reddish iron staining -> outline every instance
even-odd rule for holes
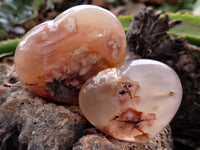
[[[152,113],[148,113],[148,114],[142,116],[141,120],[144,121],[155,120],[156,119],[156,115]]]
[[[117,96],[123,103],[124,100],[133,99],[137,99],[140,97],[136,95],[136,93],[139,88],[139,84],[137,82],[133,81],[127,77],[126,78],[122,78],[119,82],[119,86]]]
[[[122,130],[126,128],[126,126],[131,124],[133,128],[134,129],[135,129],[142,133],[141,135],[136,136],[134,137],[140,140],[145,140],[149,138],[147,133],[146,133],[142,130],[141,125],[142,124],[146,123],[146,125],[152,125],[148,122],[156,119],[156,115],[154,114],[148,113],[150,114],[145,114],[142,112],[140,112],[131,108],[128,108],[118,116],[116,116],[110,121],[117,121],[118,123],[118,128],[122,129]],[[106,128],[104,128],[103,131],[106,130],[106,132],[107,132]]]
[[[138,111],[134,108],[129,107],[123,112],[119,115],[115,116],[114,117],[111,121],[117,121],[116,123],[119,130],[126,130],[124,129],[129,128],[132,130],[136,130],[140,132],[142,133],[134,138],[136,138],[140,140],[144,140],[149,139],[149,138],[148,134],[143,131],[141,126],[144,125],[151,126],[151,121],[156,119],[156,115],[152,113],[145,114],[142,112]],[[125,101],[130,100],[138,100],[134,102],[136,102],[139,100],[140,96],[135,95],[140,87],[138,83],[134,81],[133,81],[127,77],[126,78],[122,78],[119,82],[117,92],[117,96],[120,101],[119,100],[121,106]],[[103,129],[106,130],[106,129],[107,128]],[[116,133],[111,133],[114,134]]]
[[[147,121],[154,120],[156,119],[156,115],[154,114],[148,113],[150,114],[145,114],[142,112],[140,112],[131,108],[127,108],[126,111],[122,112],[119,116],[115,116],[112,120],[114,120],[122,122],[130,123],[134,124],[135,127],[139,127],[141,122],[143,121]]]
[[[130,123],[134,123],[135,126],[139,126],[140,121],[143,113],[142,112],[138,112],[138,111],[131,109],[133,108],[127,108],[125,112],[121,113],[122,114],[115,119],[118,121],[120,121]]]
[[[136,140],[141,141],[147,141],[149,138],[149,134],[142,132],[142,134],[134,137]]]

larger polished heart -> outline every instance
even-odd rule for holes
[[[65,104],[78,104],[78,96],[80,89],[85,81],[92,76],[96,75],[100,71],[112,67],[120,66],[123,62],[126,51],[126,36],[123,28],[116,16],[107,10],[97,6],[89,5],[81,5],[70,8],[59,15],[53,20],[47,21],[31,29],[22,39],[18,45],[15,54],[15,66],[17,74],[22,84],[31,91],[43,97]]]

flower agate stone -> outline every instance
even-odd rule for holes
[[[142,60],[136,60],[125,64],[119,68],[112,68],[104,70],[100,72],[85,83],[80,92],[79,99],[80,108],[87,119],[97,128],[109,135],[122,140],[134,142],[145,142],[154,137],[171,121],[177,110],[181,102],[182,96],[182,88],[181,83],[176,73],[168,66],[160,62],[151,60]]]
[[[78,102],[78,94],[83,83],[90,77],[97,74],[100,71],[104,69],[121,65],[124,59],[126,48],[126,37],[122,25],[112,13],[100,7],[89,5],[80,5],[67,10],[58,16],[53,20],[45,22],[35,27],[26,34],[18,45],[15,55],[15,65],[17,74],[22,84],[24,84],[27,89],[43,97],[67,104],[74,104]]]

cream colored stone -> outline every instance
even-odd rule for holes
[[[102,71],[96,76],[88,80],[82,88],[80,93],[79,100],[80,108],[87,119],[96,127],[109,135],[119,139],[127,141],[146,142],[156,136],[172,119],[180,105],[182,97],[182,88],[181,83],[176,73],[168,66],[160,62],[151,60],[136,60],[125,64],[121,67],[117,69],[113,68]]]

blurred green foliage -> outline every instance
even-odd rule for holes
[[[196,0],[177,0],[177,2],[171,4],[167,3],[164,4],[157,8],[158,9],[163,11],[164,12],[176,12],[181,10],[188,11],[192,11],[193,9],[194,3],[195,5]]]
[[[193,6],[196,1],[197,0],[178,0],[178,3],[180,8],[178,9],[182,9],[191,10],[193,9]]]
[[[4,1],[0,6],[0,39],[4,38],[3,37],[7,36],[8,32],[13,30],[12,29],[16,26],[15,25],[23,24],[25,22],[31,17],[32,13],[32,9],[31,7],[33,0],[28,0],[30,1],[24,0],[4,0]]]
[[[49,10],[54,9],[55,5],[55,4],[59,4],[65,8],[65,5],[71,7],[71,6],[83,3],[83,0],[36,0],[0,0],[0,40],[6,39],[7,35],[8,37],[9,32],[12,32],[20,34],[21,33],[22,34],[25,32],[22,26],[20,26],[29,20],[35,18]],[[60,10],[63,11],[65,10]]]
[[[196,0],[196,1],[193,7],[193,13],[196,14],[200,15],[200,0]]]
[[[0,40],[1,40],[8,36],[8,34],[10,31],[15,32],[22,32],[23,34],[23,29],[20,25],[26,22],[31,18],[33,18],[37,16],[41,5],[44,5],[43,10],[47,10],[48,9],[53,8],[54,2],[55,4],[56,0],[2,0],[4,1],[0,2]]]
[[[36,0],[0,0],[0,40],[5,40],[8,36],[10,32],[13,32],[18,34],[22,34],[26,31],[23,28],[22,24],[26,23],[29,20],[35,18],[48,10],[53,9],[57,6],[57,8],[60,12],[63,11],[69,7],[71,7],[74,5],[83,4],[84,0]],[[181,9],[182,10],[192,11],[194,4],[197,0],[177,0],[175,1],[177,2],[172,5],[167,3],[163,5],[156,9],[162,10],[164,12],[176,12]],[[123,5],[124,0],[120,0],[114,1],[116,0],[109,0],[115,2],[114,5]]]
[[[40,10],[44,12],[47,10],[52,9],[54,8],[54,4],[57,2],[62,1],[63,0],[33,0],[33,17],[37,17],[38,14],[41,6],[43,6],[43,10]]]

